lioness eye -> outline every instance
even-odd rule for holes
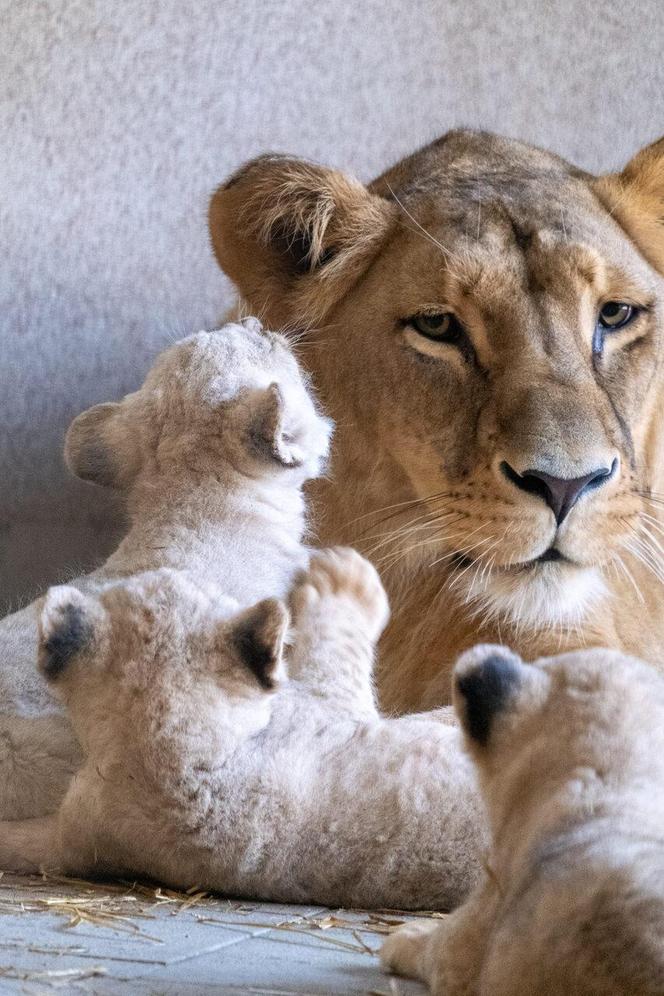
[[[637,310],[634,306],[624,302],[614,301],[609,301],[604,304],[599,313],[599,317],[598,321],[602,328],[609,330],[613,330],[625,326],[636,316]]]
[[[455,341],[463,332],[463,328],[454,314],[449,312],[436,314],[423,314],[414,316],[407,321],[418,333],[432,340],[445,341]]]

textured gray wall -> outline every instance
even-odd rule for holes
[[[0,235],[0,606],[96,559],[109,544],[115,515],[106,495],[67,478],[60,457],[64,430],[72,415],[94,402],[116,398],[139,383],[153,354],[170,339],[215,322],[232,295],[211,259],[205,223],[206,203],[212,188],[244,159],[266,149],[290,151],[337,165],[368,179],[388,163],[455,124],[482,126],[544,144],[592,170],[620,165],[637,147],[664,132],[664,2],[649,0],[318,0],[0,0]]]

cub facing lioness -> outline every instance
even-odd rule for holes
[[[455,671],[455,702],[483,787],[493,839],[485,879],[463,906],[443,922],[408,925],[391,936],[382,949],[383,964],[394,970],[427,981],[434,996],[661,996],[664,992],[664,815],[664,681],[643,663],[616,653],[596,649],[525,664],[515,655],[499,647],[480,647],[464,655]]]
[[[479,641],[509,643],[527,658],[586,645],[612,645],[657,663],[664,640],[663,546],[664,441],[661,405],[664,328],[664,140],[643,151],[619,174],[595,178],[545,151],[487,134],[456,130],[409,157],[366,186],[337,171],[277,155],[259,158],[243,167],[211,200],[210,227],[216,256],[251,308],[275,326],[306,332],[304,355],[326,407],[339,424],[330,479],[318,488],[321,539],[358,545],[379,566],[393,606],[393,618],[382,642],[379,683],[383,706],[404,710],[448,701],[451,666],[458,653]]]
[[[123,578],[162,567],[176,568],[220,586],[244,608],[263,597],[284,597],[309,556],[303,540],[307,524],[303,482],[324,470],[332,427],[320,411],[285,339],[262,328],[254,318],[211,332],[201,332],[176,343],[159,356],[141,387],[118,402],[97,405],[75,418],[67,434],[66,459],[73,472],[84,479],[116,488],[126,503],[130,530],[105,564],[72,584],[88,593]],[[82,757],[77,740],[36,668],[39,601],[0,621],[0,819],[20,819],[54,811]]]

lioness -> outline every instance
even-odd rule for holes
[[[460,651],[479,641],[512,643],[526,658],[601,643],[657,661],[664,641],[662,419],[660,411],[664,291],[664,139],[639,153],[620,174],[594,178],[555,156],[512,140],[470,131],[453,131],[399,163],[367,186],[337,171],[271,154],[248,163],[214,194],[210,209],[210,228],[215,255],[250,307],[270,324],[303,334],[303,355],[338,428],[332,478],[319,492],[321,540],[356,544],[380,567],[394,611],[382,643],[380,686],[383,706],[393,711],[420,708],[448,701],[451,664]]]
[[[388,938],[380,955],[386,967],[427,981],[434,996],[658,996],[664,995],[664,847],[662,785],[664,778],[664,680],[638,660],[598,648],[525,664],[507,649],[484,646],[464,654],[455,671],[455,704],[481,781],[493,838],[485,879],[461,908],[443,922],[427,920],[404,926]]]

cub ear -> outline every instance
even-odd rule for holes
[[[273,326],[318,321],[358,278],[381,246],[396,217],[395,204],[369,191],[360,182],[344,173],[297,159],[271,154],[250,161],[214,193],[209,208],[209,227],[213,249],[219,265],[237,285],[244,299]]]
[[[253,675],[264,690],[274,690],[284,677],[283,647],[289,623],[289,616],[286,607],[281,601],[274,599],[265,599],[243,613],[233,626],[231,639],[237,653],[242,662]]]
[[[257,407],[251,426],[251,437],[258,450],[285,467],[292,468],[302,466],[305,460],[305,453],[295,437],[288,434],[285,429],[286,408],[284,398],[278,384],[272,383],[263,394]]]
[[[595,192],[604,205],[636,244],[643,255],[655,269],[664,275],[664,137],[640,151],[620,173],[606,175],[598,178],[592,183]]]
[[[122,423],[123,403],[103,403],[92,407],[76,417],[70,425],[66,435],[64,452],[65,462],[74,475],[84,480],[103,486],[118,488],[126,487],[136,472],[136,458],[125,428]]]
[[[91,645],[95,638],[95,634],[103,618],[103,610],[96,600],[82,593],[72,586],[63,585],[50,588],[45,597],[39,620],[39,665],[46,678],[53,681],[59,678],[76,655]]]
[[[521,684],[523,668],[520,658],[504,647],[487,645],[477,647],[461,656],[456,665],[454,673],[453,701],[462,726],[470,739],[482,746],[487,745],[494,722],[498,714],[508,709]]]

